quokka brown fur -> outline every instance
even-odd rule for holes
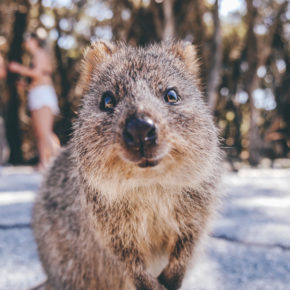
[[[195,49],[192,45],[180,42],[151,45],[145,48],[135,48],[98,41],[86,51],[83,63],[81,85],[83,97],[78,119],[75,123],[72,141],[62,152],[50,169],[37,196],[33,214],[33,226],[41,260],[48,279],[46,285],[47,289],[85,289],[115,290],[122,289],[179,289],[189,264],[196,251],[197,246],[207,230],[220,196],[218,186],[220,177],[221,163],[217,132],[199,89],[198,67]]]

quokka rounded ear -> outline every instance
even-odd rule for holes
[[[81,73],[80,80],[78,85],[78,89],[81,90],[82,94],[88,89],[91,81],[92,80],[93,72],[98,70],[98,68],[102,62],[104,62],[107,58],[111,57],[116,50],[116,46],[112,43],[111,43],[107,41],[101,40],[93,43],[85,49],[82,63],[81,68]]]
[[[112,55],[116,49],[116,46],[112,43],[104,40],[100,40],[95,42],[93,42],[89,47],[88,46],[84,52],[84,59],[86,60],[101,61],[104,57]]]
[[[197,54],[196,47],[192,44],[189,42],[184,41],[180,41],[172,44],[171,43],[170,49],[171,53],[181,60],[184,64],[186,70],[198,79],[199,79],[199,60]]]

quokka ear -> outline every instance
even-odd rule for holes
[[[81,73],[80,80],[78,86],[78,90],[80,90],[81,94],[85,93],[88,89],[92,80],[94,70],[95,71],[97,71],[99,66],[116,51],[116,47],[115,45],[111,43],[106,41],[101,40],[91,44],[91,46],[87,47],[84,52],[84,55],[81,68]]]
[[[185,69],[195,77],[198,84],[199,84],[199,78],[200,80],[199,74],[200,70],[199,67],[200,67],[196,49],[195,46],[188,42],[182,41],[178,42],[171,45],[171,52],[184,63],[185,67]]]

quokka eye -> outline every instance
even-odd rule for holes
[[[177,92],[173,89],[168,89],[164,97],[165,102],[171,105],[175,105],[180,103],[181,101],[181,99]]]
[[[103,111],[113,111],[113,110],[117,103],[116,99],[113,94],[113,93],[108,91],[108,92],[103,93],[100,105],[100,109]]]

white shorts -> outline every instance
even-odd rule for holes
[[[33,110],[37,110],[41,108],[42,107],[49,107],[55,115],[59,113],[59,109],[58,104],[56,93],[52,85],[40,85],[30,89],[30,90],[28,94],[28,109],[32,111]]]

